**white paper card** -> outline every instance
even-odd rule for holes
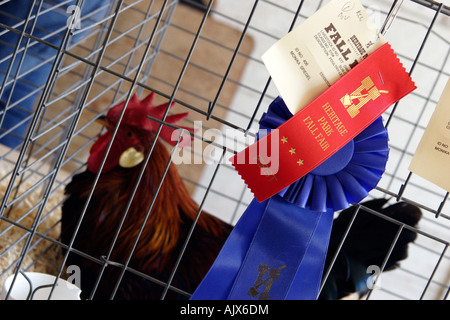
[[[450,81],[449,79],[443,92],[416,150],[410,165],[409,170],[414,173],[437,185],[450,192],[450,172],[449,168],[450,164]]]
[[[264,62],[280,94],[290,111],[295,114],[318,96],[354,66],[386,42],[380,35],[374,23],[358,0],[333,0],[320,9],[314,14],[276,43],[262,56]]]

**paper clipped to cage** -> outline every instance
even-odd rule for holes
[[[386,42],[379,33],[372,19],[365,10],[359,1],[339,0],[333,0],[326,5],[273,45],[262,57],[265,64],[280,94],[290,111],[295,114],[317,97],[353,67]]]
[[[427,180],[450,192],[450,171],[447,169],[450,164],[450,80],[448,80],[445,88],[433,113],[417,148],[410,165],[409,170]]]

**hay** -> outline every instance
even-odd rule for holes
[[[20,259],[25,244],[30,233],[30,229],[35,221],[42,199],[41,188],[37,188],[25,195],[23,199],[13,206],[10,211],[8,207],[5,211],[4,217],[0,219],[0,289],[8,276],[14,273],[15,267]],[[62,256],[60,247],[45,239],[38,235],[34,235],[21,267],[21,271],[39,272],[56,275],[61,265]],[[62,188],[59,188],[49,197],[41,216],[37,229],[37,232],[45,235],[56,240],[60,237],[61,202],[64,196]],[[8,172],[3,163],[0,169],[0,200],[3,199],[10,180]],[[31,189],[35,182],[31,180],[24,180],[18,187],[18,196]],[[11,222],[7,221],[8,218]]]

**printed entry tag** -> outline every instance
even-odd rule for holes
[[[386,42],[379,34],[373,21],[358,0],[332,0],[296,28],[273,45],[261,58],[265,64],[281,96],[292,114],[295,114],[311,102],[358,63],[381,46]]]
[[[422,137],[420,141],[409,168],[410,171],[418,175],[450,192],[450,172],[448,168],[450,164],[450,80],[448,80],[445,88]]]

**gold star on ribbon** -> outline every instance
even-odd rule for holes
[[[296,153],[296,149],[292,148],[289,150],[289,151],[291,155],[295,154]]]
[[[280,140],[284,143],[283,144],[288,142],[287,138],[288,139],[289,138],[282,136],[284,137]]]
[[[303,165],[303,160],[301,159],[300,158],[297,162],[297,163],[299,166]]]

